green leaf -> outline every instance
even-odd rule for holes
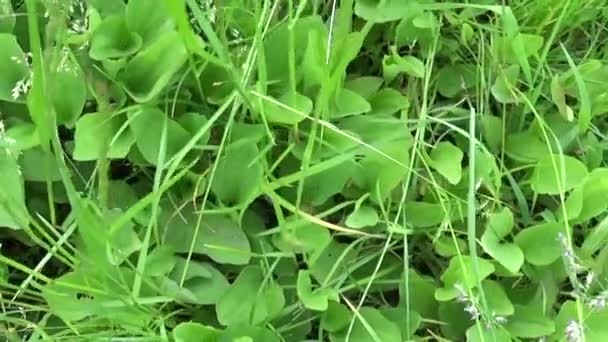
[[[408,108],[410,104],[408,98],[403,95],[398,91],[392,88],[384,88],[378,92],[372,97],[370,98],[370,102],[372,109],[372,113],[375,115],[391,115],[401,110]]]
[[[52,153],[45,151],[39,146],[22,152],[19,162],[22,175],[24,180],[29,181],[38,182],[57,181],[61,180],[61,177],[58,166]]]
[[[261,269],[256,266],[247,266],[242,269],[239,275],[226,292],[219,300],[216,307],[218,321],[223,325],[230,326],[237,324],[256,324],[275,317],[283,308],[285,301],[282,288],[272,280],[272,276],[267,280]]]
[[[174,255],[174,251],[170,246],[166,245],[162,245],[157,247],[149,253],[146,259],[145,269],[145,275],[151,277],[162,276],[168,274],[175,266],[177,259]]]
[[[436,226],[443,222],[445,218],[444,209],[441,204],[422,202],[406,202],[404,209],[408,224],[410,224],[414,227],[421,228]]]
[[[360,318],[355,318],[355,322],[349,336],[348,341],[353,342],[367,342],[371,341],[394,342],[401,342],[401,332],[398,325],[388,319],[380,313],[377,309],[369,307],[364,307],[359,310]],[[343,341],[347,341],[346,337],[349,329],[345,329],[337,333],[330,336],[332,342]]]
[[[400,74],[405,74],[417,78],[423,78],[425,74],[425,66],[423,62],[414,56],[400,56],[394,46],[391,49],[391,55],[383,57],[383,76],[386,82],[388,83],[395,79]]]
[[[493,328],[495,327],[487,327],[482,325],[481,334],[476,324],[468,328],[466,332],[467,342],[481,342],[485,341],[504,342],[511,342],[512,339],[508,331],[501,327]]]
[[[161,32],[165,31],[172,26],[170,19],[169,13],[164,0],[132,0],[127,3],[126,10],[126,25],[129,31],[135,33],[142,38],[144,44],[153,40],[158,37]]]
[[[11,151],[10,147],[0,146],[0,227],[5,227],[16,230],[28,227],[28,223],[27,216],[23,217],[27,212],[25,201],[24,183],[19,166],[17,162],[17,158],[16,151]],[[0,133],[0,143],[6,143],[2,137]]]
[[[188,303],[202,305],[215,305],[221,297],[225,294],[229,287],[229,283],[221,272],[214,268],[211,264],[192,260],[188,261],[182,258],[178,258],[174,268],[163,284],[163,289],[167,294],[181,301]]]
[[[106,17],[102,21],[92,34],[89,53],[92,59],[101,60],[126,57],[134,54],[142,47],[142,39],[138,34],[130,32],[127,27],[126,19],[123,14],[116,14]]]
[[[376,151],[370,151],[360,162],[361,169],[353,177],[354,183],[360,188],[369,192],[374,200],[379,200],[388,196],[392,190],[396,188],[406,175],[405,165],[408,165],[409,157],[408,146],[411,140],[405,139],[385,142],[375,145],[382,154]]]
[[[286,92],[276,100],[279,103],[264,100],[262,112],[268,122],[292,125],[302,121],[312,112],[313,104],[309,98],[303,95],[293,92]]]
[[[16,19],[12,9],[11,0],[0,0],[0,34],[5,33],[11,33],[13,30],[15,25]]]
[[[129,118],[129,126],[135,139],[136,145],[146,161],[154,165],[158,164],[161,147],[164,123],[166,122],[166,131],[165,160],[169,159],[174,155],[188,142],[190,135],[185,129],[159,109],[154,107],[144,106],[135,108],[136,110],[128,114]]]
[[[462,92],[475,86],[476,78],[475,69],[475,65],[469,64],[457,64],[453,65],[447,65],[440,69],[437,75],[437,89],[441,95],[450,98],[454,97]]]
[[[380,23],[399,20],[408,14],[408,2],[399,0],[386,0],[382,1],[376,0],[356,0],[354,11],[356,15],[368,21],[376,23]]]
[[[362,76],[346,81],[344,87],[360,95],[367,100],[369,99],[379,90],[383,83],[383,79],[379,77],[367,76]]]
[[[462,162],[464,154],[460,149],[448,142],[440,142],[431,150],[430,157],[430,166],[434,169],[451,183],[456,185],[460,182],[462,175]]]
[[[19,94],[19,96],[13,91],[20,81],[25,82],[29,79],[30,72],[27,63],[26,57],[19,44],[15,36],[10,34],[0,33],[0,46],[3,46],[0,50],[0,75],[3,75],[0,78],[0,100],[5,101],[23,100],[23,93]]]
[[[65,124],[68,126],[73,126],[82,112],[85,105],[87,93],[86,84],[83,73],[76,64],[69,60],[62,63],[60,70],[53,74],[52,80],[53,82],[50,88],[50,94],[56,114],[57,124]]]
[[[524,261],[524,255],[520,248],[515,244],[506,242],[501,242],[505,237],[509,235],[513,227],[514,218],[512,212],[506,207],[500,211],[490,214],[486,228],[481,238],[481,245],[486,253],[487,253],[509,271],[515,274],[520,269]]]
[[[406,313],[406,309],[402,307],[389,307],[387,308],[382,308],[381,311],[382,315],[389,319],[400,327],[402,327],[402,340],[405,341],[409,340],[419,327],[422,322],[422,318],[417,312],[410,310],[407,316]],[[409,331],[409,334],[406,332]]]
[[[524,229],[517,234],[514,240],[516,244],[520,247],[524,254],[525,260],[531,264],[539,266],[545,266],[550,264],[559,259],[563,252],[563,249],[557,236],[561,233],[566,234],[564,223],[556,222],[549,222],[536,225]],[[539,248],[539,241],[543,241],[542,248]]]
[[[246,204],[256,192],[261,184],[264,172],[263,164],[258,155],[259,151],[254,141],[247,139],[241,139],[228,146],[224,155],[220,159],[210,188],[220,201],[226,204]],[[243,177],[244,173],[248,176]]]
[[[259,327],[250,326],[239,324],[228,326],[225,332],[222,333],[218,341],[221,342],[255,342],[259,341],[270,342],[279,342],[283,341],[277,334],[275,331],[271,331],[267,329]]]
[[[281,234],[273,235],[273,242],[279,249],[287,252],[302,253],[310,253],[314,255],[324,249],[331,241],[331,236],[327,228],[317,224],[302,219],[298,220],[296,216],[291,216],[286,219],[281,230]]]
[[[487,300],[488,306],[493,313],[499,316],[511,316],[514,312],[514,307],[509,298],[503,289],[503,285],[493,280],[485,279],[482,283],[483,292]]]
[[[12,145],[13,149],[20,151],[26,150],[39,145],[39,136],[36,130],[36,126],[32,123],[23,121],[14,121],[11,125],[6,131],[6,136],[10,139]]]
[[[505,327],[513,337],[533,339],[531,338],[539,338],[543,336],[548,336],[554,333],[555,329],[555,324],[552,319],[546,316],[541,307],[515,305],[515,312],[509,319]]]
[[[434,297],[435,288],[436,288],[434,280],[430,277],[421,275],[412,269],[408,269],[408,276],[406,284],[405,274],[400,277],[404,280],[399,283],[399,307],[408,307],[418,313],[423,317],[429,319],[433,319],[437,318],[438,303]],[[406,295],[406,290],[409,290],[409,295]]]
[[[377,211],[373,207],[366,205],[362,205],[356,208],[347,218],[345,222],[346,225],[351,228],[357,229],[374,226],[378,223],[379,219]]]
[[[605,308],[596,310],[587,306],[583,306],[578,310],[579,304],[571,299],[563,303],[555,320],[556,326],[555,334],[551,338],[556,340],[566,336],[566,330],[571,323],[572,322],[578,322],[579,318],[579,310],[582,311],[581,314],[584,319],[582,328],[585,341],[604,341],[608,339],[608,327],[606,323],[608,319],[608,309]]]
[[[127,63],[122,71],[118,73],[117,77],[118,81],[122,83],[131,97],[138,102],[148,102],[159,94],[165,87],[169,85],[172,79],[187,60],[187,51],[178,33],[173,31],[169,31],[164,33],[148,47],[137,54]]]
[[[550,152],[548,145],[531,131],[524,132],[511,134],[506,137],[505,151],[508,156],[515,160],[523,162],[536,162],[546,157]]]
[[[353,315],[352,313],[345,305],[335,301],[329,301],[327,310],[322,313],[321,321],[321,325],[323,329],[327,331],[332,333],[337,332],[347,327]]]
[[[197,342],[201,341],[210,342],[216,342],[222,332],[213,327],[203,325],[199,323],[191,322],[184,322],[176,326],[173,330],[173,337],[175,340],[175,342]]]
[[[585,222],[599,215],[608,209],[608,168],[597,168],[590,172],[582,187],[582,207],[576,221],[579,222]]]
[[[491,262],[481,258],[477,258],[478,272],[477,276],[473,271],[473,259],[467,255],[460,256],[462,257],[456,256],[451,259],[447,268],[441,276],[441,279],[444,285],[442,288],[437,288],[435,292],[435,298],[439,301],[448,301],[457,297],[459,293],[456,286],[460,286],[464,289],[471,289],[476,288],[477,284],[494,272],[495,268]]]
[[[339,91],[335,99],[331,112],[331,118],[340,118],[348,116],[362,114],[371,111],[371,105],[365,98],[354,91],[344,88]]]
[[[237,223],[225,216],[215,214],[203,215],[201,219],[200,226],[197,228],[199,218],[193,207],[189,206],[182,210],[181,215],[169,221],[168,233],[166,236],[166,243],[174,248],[175,252],[180,253],[188,253],[191,251],[194,253],[207,255],[216,262],[225,264],[244,265],[248,264],[250,259],[250,245],[246,236]]]
[[[519,102],[519,96],[517,93],[517,83],[519,78],[520,70],[519,66],[513,65],[504,69],[500,72],[491,88],[491,92],[494,97],[498,102],[506,104],[515,103]]]
[[[572,189],[583,183],[588,174],[586,166],[580,161],[573,157],[554,154],[545,157],[538,162],[533,172],[531,179],[531,185],[533,190],[539,194],[548,194],[555,195]]]
[[[125,119],[123,115],[114,115],[110,113],[91,113],[80,117],[76,124],[75,135],[75,143],[73,157],[76,160],[83,161],[96,160],[105,157],[113,159],[121,158],[125,158],[135,140],[133,135],[129,129],[125,129]]]
[[[503,122],[502,118],[490,115],[483,115],[480,120],[482,133],[483,137],[489,148],[493,151],[498,151],[502,143],[504,131],[503,126]]]
[[[303,305],[310,310],[321,311],[327,311],[329,300],[339,301],[338,293],[333,289],[326,288],[312,289],[312,283],[309,271],[301,270],[298,272],[297,283],[297,294]]]
[[[199,129],[205,125],[208,121],[207,117],[199,113],[192,112],[188,112],[181,115],[176,121],[184,128],[193,136],[197,133]],[[202,136],[198,143],[204,146],[208,142],[210,135],[210,129]]]

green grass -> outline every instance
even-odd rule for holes
[[[268,0],[0,0],[0,341],[380,341],[603,341],[608,339],[608,274],[608,169],[605,160],[608,101],[608,6],[601,0],[536,1]]]

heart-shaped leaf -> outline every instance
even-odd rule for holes
[[[132,0],[127,3],[126,10],[126,26],[130,32],[135,33],[142,38],[144,44],[153,41],[161,32],[171,28],[172,24],[170,20],[170,13],[166,6],[166,1],[162,0]]]
[[[264,171],[262,163],[258,156],[259,151],[254,141],[247,139],[243,139],[232,143],[227,148],[225,154],[220,159],[211,185],[211,189],[216,196],[224,203],[231,204],[243,204],[252,199],[251,197],[259,188]],[[249,176],[243,177],[244,173]]]
[[[565,234],[566,231],[563,223],[555,222],[549,222],[536,225],[527,228],[519,232],[516,236],[514,242],[520,247],[524,254],[525,260],[531,264],[539,266],[545,266],[550,264],[557,260],[561,256],[564,251],[559,239],[559,234]],[[539,248],[538,242],[543,241],[542,248]]]
[[[372,207],[367,205],[362,205],[357,207],[347,218],[345,224],[349,227],[356,229],[367,227],[375,226],[378,222],[379,219],[377,211]]]
[[[188,253],[192,251],[194,253],[207,255],[216,262],[221,263],[239,265],[247,265],[250,259],[250,245],[245,234],[236,222],[225,216],[221,215],[204,215],[200,220],[199,226],[199,216],[190,205],[181,211],[181,216],[173,218],[169,223],[169,228],[165,242],[172,247],[178,253]]]
[[[537,164],[531,178],[531,186],[536,193],[543,194],[559,194],[570,190],[578,186],[583,183],[588,174],[588,171],[585,165],[577,159],[569,156],[557,155],[549,155],[540,160]]]
[[[165,160],[176,154],[187,142],[191,136],[185,129],[172,119],[168,118],[166,114],[158,108],[146,106],[141,106],[129,114],[129,126],[135,139],[136,145],[146,161],[154,165],[158,163],[164,128],[166,121],[166,131]]]
[[[0,79],[0,100],[7,101],[11,101],[22,100],[25,93],[19,85],[24,85],[29,81],[30,73],[28,62],[25,55],[20,46],[15,36],[10,34],[0,33],[0,45],[3,49],[0,49],[0,75],[3,75]]]
[[[205,341],[214,342],[220,337],[221,331],[209,326],[206,326],[199,323],[191,322],[185,322],[181,323],[173,329],[173,337],[175,340],[175,342],[192,342]]]
[[[312,112],[313,104],[309,98],[303,95],[293,92],[286,92],[276,100],[264,100],[262,112],[268,122],[292,125],[302,121]]]
[[[17,161],[17,151],[11,151],[11,147],[6,147],[0,146],[0,215],[0,227],[7,227],[16,230],[26,228],[28,224],[25,214],[27,211],[25,203],[25,197],[24,184],[19,165]],[[0,132],[0,143],[5,143],[4,139]]]
[[[516,273],[524,263],[524,255],[520,248],[515,244],[506,242],[501,242],[512,230],[514,221],[512,212],[507,208],[503,208],[502,210],[495,213],[490,214],[486,228],[481,238],[481,245],[486,253],[488,254],[512,273]]]
[[[440,142],[431,150],[430,157],[430,166],[434,168],[437,172],[447,179],[451,184],[457,184],[460,182],[462,175],[462,167],[463,153],[460,149],[448,142]]]
[[[0,33],[11,33],[15,25],[16,19],[14,15],[11,3],[11,0],[0,0]]]
[[[237,324],[257,324],[270,318],[278,314],[283,308],[285,301],[283,289],[271,279],[267,280],[262,270],[256,266],[247,266],[241,270],[239,275],[222,297],[219,300],[216,307],[217,318],[220,323],[227,326],[231,326]]]
[[[142,39],[138,34],[130,32],[127,27],[125,15],[121,14],[115,14],[105,18],[94,31],[91,40],[89,54],[93,59],[98,60],[126,57],[134,54],[142,47]]]
[[[76,124],[75,141],[73,156],[75,160],[85,161],[90,160],[96,160],[103,157],[112,158],[124,158],[128,153],[135,139],[133,135],[126,126],[124,116],[120,115],[113,115],[110,113],[93,113],[82,116]]]
[[[184,64],[187,59],[187,51],[178,33],[174,31],[169,31],[164,33],[150,45],[136,55],[127,63],[122,71],[118,73],[117,78],[124,86],[127,92],[138,102],[147,102],[159,94],[170,82],[174,76]]]
[[[339,301],[338,294],[335,290],[329,289],[312,289],[312,283],[309,271],[301,270],[298,272],[297,285],[297,291],[298,297],[306,308],[318,311],[327,311],[329,300]]]
[[[477,287],[477,284],[494,272],[495,268],[493,264],[487,260],[480,258],[476,260],[478,267],[478,272],[476,275],[473,271],[473,260],[468,254],[460,257],[456,256],[451,259],[447,268],[444,272],[441,277],[444,286],[435,290],[435,298],[439,301],[448,301],[456,298],[459,294],[459,287],[463,289],[472,289]]]
[[[409,6],[407,1],[395,0],[386,0],[382,1],[378,0],[357,0],[355,4],[355,14],[364,19],[371,22],[380,23],[398,20],[408,15]]]

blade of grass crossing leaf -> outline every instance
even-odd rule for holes
[[[140,293],[142,283],[145,272],[145,267],[148,254],[148,250],[150,247],[150,242],[153,230],[157,232],[158,214],[158,209],[160,206],[160,201],[163,193],[160,191],[162,174],[163,168],[157,168],[155,172],[152,194],[155,194],[152,207],[152,212],[150,216],[149,222],[146,228],[144,239],[140,251],[137,262],[136,271],[132,291],[133,297],[138,298]],[[167,131],[168,115],[164,115],[163,127],[160,139],[160,149],[158,155],[158,160],[157,165],[164,165],[165,155],[166,157]]]
[[[591,121],[591,101],[585,82],[582,77],[577,67],[562,42],[560,46],[566,58],[575,78],[576,83],[578,90],[579,99],[581,103],[578,115],[578,126],[581,133],[585,133],[588,129],[590,125]]]

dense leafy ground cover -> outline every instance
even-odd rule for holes
[[[424,0],[87,0],[0,0],[0,340],[14,341],[405,341],[409,340],[494,341],[608,341],[608,169],[605,162],[608,102],[608,8],[605,0],[483,0],[460,2]]]

